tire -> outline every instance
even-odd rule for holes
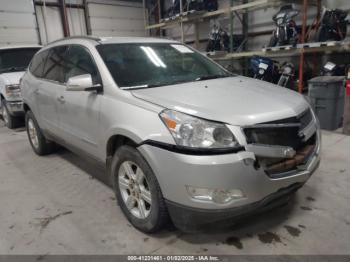
[[[26,114],[25,118],[26,128],[27,133],[30,144],[33,150],[37,155],[41,156],[49,154],[55,151],[55,143],[46,139],[41,130],[35,118],[33,113],[29,110]]]
[[[120,147],[115,153],[112,162],[111,167],[112,181],[117,201],[125,216],[134,227],[145,233],[153,233],[162,229],[169,222],[169,217],[166,205],[158,182],[153,172],[141,154],[133,147],[125,145]]]
[[[5,123],[6,127],[10,128],[8,129],[13,129],[21,126],[21,120],[23,120],[19,117],[15,117],[10,114],[8,109],[7,106],[6,100],[3,99],[1,105],[1,111],[2,117]]]

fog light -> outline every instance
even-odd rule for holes
[[[238,189],[228,189],[230,190],[222,189],[218,189],[198,188],[190,186],[187,186],[187,190],[191,197],[195,199],[210,202],[214,202],[220,204],[225,204],[231,202],[231,201],[240,199],[245,197],[242,191]]]

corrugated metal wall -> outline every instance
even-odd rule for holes
[[[38,6],[37,4],[36,9],[37,17],[39,28],[40,35],[43,43],[44,44],[64,37],[62,22],[60,11],[58,7],[44,6]],[[71,1],[66,1],[67,5],[67,15],[69,27],[70,35],[85,35],[87,31],[86,26],[84,14],[84,9],[70,8],[69,5],[70,3],[75,4],[82,4],[82,0],[69,0]],[[46,2],[56,2],[58,1],[52,0],[46,0]]]
[[[117,1],[106,1],[100,2],[92,1],[88,3],[89,16],[91,25],[91,29],[92,35],[103,36],[145,36],[146,32],[144,29],[144,17],[142,5],[141,3],[137,3]]]
[[[0,0],[0,45],[9,44],[39,43],[39,35],[44,44],[63,37],[62,19],[58,7],[46,6],[41,6],[37,5],[34,10],[33,0]],[[146,32],[144,29],[144,17],[142,3],[110,0],[92,0],[88,2],[88,13],[91,26],[91,34],[99,36],[145,36]],[[83,4],[83,0],[66,0],[67,6],[67,13],[70,35],[86,35],[87,31],[84,10],[76,8],[70,8],[68,4]],[[57,0],[46,0],[45,3],[57,3]],[[37,19],[35,16],[36,11]]]
[[[49,42],[63,37],[63,31],[60,13],[59,8],[55,7],[41,6],[36,6],[37,20],[38,20],[39,30],[41,38],[43,44],[45,44]]]
[[[0,0],[0,46],[6,45],[23,44],[36,44],[39,42],[39,38],[37,30],[37,25],[32,0]]]

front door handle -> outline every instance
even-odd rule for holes
[[[59,96],[58,98],[57,96],[57,101],[58,101],[62,104],[66,103],[65,102],[64,96]]]

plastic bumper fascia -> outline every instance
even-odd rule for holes
[[[22,101],[7,101],[6,104],[10,114],[13,115],[20,115],[24,114],[23,103]]]
[[[269,178],[262,169],[255,169],[254,164],[255,157],[253,153],[244,151],[232,154],[216,155],[185,155],[148,145],[143,145],[137,148],[148,162],[156,176],[161,187],[164,198],[175,203],[192,208],[209,209],[228,209],[253,203],[258,201],[282,188],[286,188],[292,184],[299,183],[305,183],[316,169],[319,162],[319,154],[315,154],[307,165],[301,170],[297,170],[293,173],[285,177],[274,179]],[[244,193],[244,197],[226,204],[219,204],[212,202],[196,200],[191,197],[186,190],[186,186],[190,186],[202,188],[221,189],[239,189]]]

